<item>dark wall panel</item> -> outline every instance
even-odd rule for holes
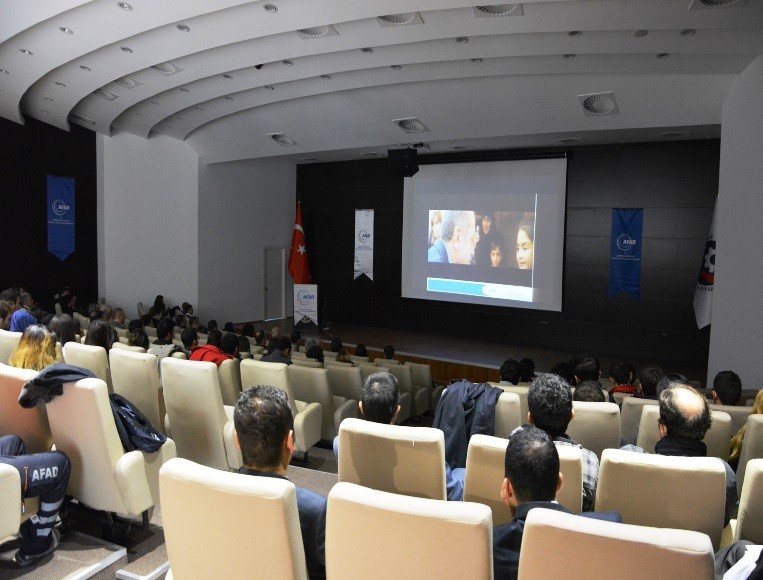
[[[402,248],[403,180],[389,175],[386,159],[298,166],[297,190],[302,201],[313,279],[319,284],[321,309],[331,321],[476,337],[512,344],[577,352],[586,350],[609,356],[632,357],[664,364],[677,363],[705,366],[710,332],[697,330],[692,309],[693,290],[717,192],[720,143],[713,141],[634,144],[572,148],[568,154],[567,201],[563,311],[558,313],[403,299],[400,295],[400,272]],[[641,300],[607,297],[609,269],[609,239],[612,207],[644,207]],[[375,209],[374,281],[353,278],[354,209]],[[446,156],[421,156],[418,161],[473,161],[550,153],[546,151],[508,151]]]

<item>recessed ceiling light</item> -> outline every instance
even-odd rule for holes
[[[573,53],[567,53],[563,55],[564,60],[565,59],[573,59],[577,56]]]
[[[0,67],[0,73],[5,74],[9,74],[9,71],[5,69],[1,69]]]
[[[404,131],[408,133],[419,133],[424,132],[429,130],[423,123],[420,119],[413,117],[411,118],[394,119],[391,121]]]
[[[179,89],[181,92],[188,93],[190,92],[189,89],[182,87]]]
[[[670,56],[670,53],[662,52],[664,53],[658,53],[656,56],[656,58],[660,59],[664,59]]]
[[[579,37],[582,35],[582,31],[574,30],[568,32],[568,36],[573,37]]]
[[[460,44],[465,44],[469,42],[469,38],[464,36],[460,37],[458,37],[456,38],[456,42]]]
[[[154,100],[150,101],[150,103],[155,105],[159,105],[159,102],[158,102]]]
[[[118,7],[126,11],[131,11],[134,9],[133,8],[129,3],[125,2],[117,2]]]
[[[391,65],[390,69],[391,67],[394,70],[399,70],[403,67],[400,65],[394,64],[396,65]]]
[[[263,5],[263,8],[266,12],[271,13],[276,13],[278,10],[277,6],[268,3],[268,4]]]
[[[143,117],[143,114],[141,113],[136,113],[136,117]]]
[[[283,62],[282,63],[287,66],[291,66],[294,64],[293,61],[286,59],[281,61]]]
[[[224,96],[224,99],[229,101],[233,101],[233,98],[229,96]]]
[[[265,135],[270,138],[274,141],[280,145],[285,146],[292,146],[298,144],[294,140],[287,136],[282,133],[274,133],[270,134]]]
[[[180,31],[184,32],[188,32],[190,31],[190,27],[184,24],[179,24],[175,27]]]
[[[339,34],[332,25],[325,25],[299,29],[295,32],[303,39],[315,39],[330,36],[336,36]]]
[[[120,49],[124,52],[130,54],[134,52],[132,48],[125,46],[120,47]]]
[[[472,57],[471,62],[476,63],[482,63],[483,61],[483,59],[481,58],[473,58]]]
[[[67,27],[59,27],[59,30],[64,33],[69,35],[73,35],[74,33],[75,32],[71,29]]]
[[[51,101],[51,102],[55,100],[54,99],[46,96],[42,98],[44,98],[44,100]]]
[[[324,74],[320,75],[320,78],[326,80],[330,80],[332,78],[331,75],[327,74]]]
[[[169,76],[177,73],[182,71],[183,69],[176,65],[170,62],[166,62],[155,65],[152,65],[151,68],[164,75]]]
[[[692,36],[696,34],[696,30],[694,29],[685,29],[681,30],[680,35],[683,37],[687,37]]]
[[[613,114],[618,114],[619,110],[614,93],[610,92],[597,93],[577,96],[587,116],[597,116]]]
[[[20,52],[24,53],[22,54],[30,55],[30,56],[34,54],[30,51],[26,49],[20,49]]]
[[[105,100],[112,101],[116,100],[118,97],[118,95],[112,92],[102,89],[98,89],[93,92],[94,96],[95,95],[105,99]]]
[[[141,85],[142,83],[130,77],[123,77],[114,81],[114,82],[126,88],[131,89]]]
[[[271,85],[265,85],[264,88],[268,90],[274,90],[274,87]]]
[[[222,77],[227,79],[231,79],[233,78],[232,75],[225,73],[227,74],[223,74]]]
[[[634,31],[633,36],[637,38],[642,38],[648,35],[649,31],[644,29],[641,29]]]
[[[87,66],[83,65],[80,65],[79,68],[85,71],[90,72],[91,70],[91,68]]]
[[[199,111],[203,111],[203,108],[199,106],[195,106],[194,109]]]
[[[184,120],[184,117],[180,116],[179,116],[176,117],[177,120],[182,120],[180,121]]]
[[[169,129],[174,129],[174,126],[172,125],[166,125],[166,128]]]
[[[62,82],[58,81],[55,81],[55,84],[58,86],[62,87],[66,87],[66,84]]]
[[[513,15],[523,15],[522,5],[520,2],[515,4],[482,5],[474,6],[474,13],[476,17],[491,17]]]
[[[369,47],[365,47],[361,49],[361,52],[365,54],[370,54],[374,52],[373,48]]]
[[[418,12],[411,12],[407,13],[385,15],[377,17],[377,20],[381,26],[393,26],[415,24],[423,24],[423,20]]]

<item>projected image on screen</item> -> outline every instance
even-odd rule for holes
[[[415,177],[405,182],[402,288],[405,297],[561,310],[561,294],[566,160],[562,159],[547,160],[490,162],[424,166]]]

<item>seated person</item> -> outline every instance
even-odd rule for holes
[[[519,360],[520,382],[527,383],[531,383],[535,376],[535,365],[533,360],[526,357]]]
[[[288,365],[292,364],[290,357],[292,345],[290,339],[286,337],[278,337],[271,340],[272,351],[262,357],[260,360],[264,362],[270,362],[283,363]]]
[[[265,347],[266,343],[266,336],[264,331],[260,329],[259,329],[255,331],[254,336],[256,345],[261,347]]]
[[[291,332],[290,341],[292,345],[292,351],[299,352],[299,349],[301,341],[301,332],[296,329]]]
[[[610,401],[615,403],[614,393],[624,393],[628,395],[632,395],[638,392],[637,387],[631,384],[632,376],[627,363],[617,362],[611,365],[609,369],[609,375],[612,386],[609,390]]]
[[[183,349],[186,355],[186,357],[190,359],[191,354],[194,348],[198,346],[198,333],[196,329],[188,325],[181,333],[181,341],[183,344]]]
[[[242,335],[238,335],[239,347],[239,358],[248,358],[248,356],[242,356],[242,353],[247,353],[251,354],[251,344],[246,336]]]
[[[589,354],[581,354],[574,357],[572,363],[574,368],[575,384],[579,384],[586,380],[593,380],[598,381],[601,376],[599,360]],[[575,386],[571,382],[570,386]]]
[[[736,473],[744,440],[746,429],[746,423],[732,438],[730,444],[729,460],[728,462]],[[763,414],[763,389],[758,391],[753,403],[751,414]]]
[[[384,356],[386,360],[394,360],[395,350],[394,346],[390,344],[388,344],[383,347]]]
[[[365,344],[361,343],[360,343],[356,345],[355,350],[355,356],[358,357],[368,357],[367,349]]]
[[[740,377],[733,371],[728,370],[717,373],[713,382],[712,396],[714,404],[734,406],[738,405],[742,391],[742,383]]]
[[[323,364],[324,358],[324,352],[322,348],[317,345],[313,345],[307,350],[306,355],[307,358],[313,359]]]
[[[555,364],[550,370],[550,374],[554,374],[566,381],[568,385],[575,386],[575,371],[574,367],[571,362],[563,361]]]
[[[56,335],[43,325],[31,324],[24,330],[17,348],[11,353],[8,364],[13,367],[40,371],[46,367],[57,362],[56,341]]]
[[[34,298],[27,292],[20,293],[19,302],[20,307],[13,312],[10,319],[10,331],[15,332],[22,332],[29,326],[33,324],[37,324],[38,320],[30,311],[36,304]]]
[[[101,346],[108,352],[114,343],[118,341],[118,336],[114,328],[106,321],[98,319],[90,323],[85,340],[85,345],[97,346]]]
[[[360,417],[372,422],[395,425],[400,411],[399,398],[399,388],[396,377],[387,372],[381,372],[370,375],[364,382],[361,399],[358,404]],[[462,467],[451,470],[446,461],[445,466],[447,500],[460,502],[463,498],[463,486],[465,471]],[[339,458],[339,436],[333,440],[333,448],[335,456]]]
[[[157,322],[157,339],[153,342],[148,350],[149,353],[158,356],[160,359],[169,356],[173,353],[183,350],[173,343],[173,338],[174,324],[171,319],[164,317]]]
[[[247,337],[254,337],[254,325],[251,323],[245,323],[242,327],[241,331],[241,335]]]
[[[236,358],[238,351],[238,340],[237,335],[230,333],[222,337],[219,330],[211,331],[206,345],[194,347],[191,351],[191,355],[188,360],[213,362],[218,366],[226,360]]]
[[[601,385],[598,381],[585,381],[577,386],[573,395],[573,401],[601,402],[605,402],[605,397]]]
[[[633,396],[637,398],[657,400],[658,398],[656,392],[658,384],[665,374],[662,369],[656,366],[650,366],[642,369],[639,375],[639,392],[633,395]]]
[[[533,508],[543,508],[570,513],[565,507],[556,502],[556,496],[563,484],[563,476],[560,470],[560,461],[556,447],[550,437],[542,430],[531,427],[515,432],[510,438],[506,449],[504,467],[505,474],[500,493],[502,501],[507,505],[513,518],[511,522],[497,526],[493,529],[493,555],[494,577],[500,580],[517,578],[523,531],[527,515]],[[618,513],[612,512],[591,512],[581,514],[582,516],[616,522],[622,521]]]
[[[499,369],[500,375],[500,384],[508,385],[509,384],[516,386],[520,381],[520,369],[518,361],[514,359],[506,359]]]
[[[68,457],[61,451],[44,452],[31,455],[27,454],[24,442],[16,435],[0,436],[0,463],[11,465],[19,471],[22,493],[22,506],[25,498],[39,497],[40,507],[36,515],[21,524],[21,538],[20,547],[14,557],[14,561],[18,567],[28,567],[38,563],[57,548],[60,541],[60,533],[54,526],[66,492],[71,472],[71,466]]]
[[[145,331],[142,326],[138,327],[129,332],[128,339],[128,346],[135,346],[143,348],[147,351],[150,347],[149,339]]]
[[[294,451],[294,421],[285,391],[269,386],[257,386],[244,391],[236,404],[233,417],[237,441],[241,450],[243,463],[240,473],[254,476],[287,479],[287,469]],[[296,498],[308,575],[313,580],[326,577],[325,568],[325,542],[326,498],[306,489],[296,487]]]
[[[686,384],[688,379],[684,375],[677,373],[667,373],[661,378],[657,384],[655,391],[658,399],[662,392],[668,388],[672,387],[677,385]]]
[[[336,353],[335,360],[339,362],[344,362],[348,363],[353,364],[353,362],[346,350],[344,349],[342,341],[338,338],[333,338],[330,344],[330,348],[331,352]]]

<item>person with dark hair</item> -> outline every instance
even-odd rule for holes
[[[221,349],[224,354],[229,355],[233,358],[237,358],[239,351],[239,338],[237,334],[230,332],[222,337],[221,345]]]
[[[182,314],[186,316],[186,317],[190,317],[193,313],[194,312],[193,307],[190,303],[186,302],[182,302],[181,308]]]
[[[534,427],[519,428],[509,439],[504,460],[504,478],[500,493],[503,503],[508,507],[513,518],[511,522],[494,527],[493,532],[493,556],[494,578],[499,579],[517,579],[520,551],[525,521],[529,512],[535,508],[544,508],[571,514],[565,507],[556,502],[556,496],[563,484],[563,477],[560,471],[560,462],[556,446],[547,433]],[[615,512],[582,513],[581,516],[621,523],[621,516]]]
[[[194,348],[198,346],[198,333],[196,329],[192,327],[186,327],[181,333],[181,341],[185,350],[191,352]]]
[[[243,465],[239,473],[255,476],[287,479],[287,469],[294,451],[294,421],[286,394],[280,389],[269,386],[257,386],[243,391],[235,407],[233,417],[237,440],[242,453]],[[308,574],[311,580],[325,578],[325,541],[326,499],[310,490],[296,487],[296,498],[302,538]]]
[[[656,394],[658,398],[664,390],[674,386],[686,383],[687,379],[684,375],[677,373],[668,373],[661,378],[657,384],[656,389]]]
[[[337,338],[333,338],[330,343],[330,348],[331,352],[336,353],[335,360],[339,362],[344,362],[348,363],[353,364],[352,360],[346,350],[345,350],[341,339]]]
[[[530,383],[535,377],[535,364],[533,360],[526,357],[519,360],[520,382]]]
[[[642,369],[639,375],[639,392],[633,397],[657,400],[658,398],[656,391],[659,382],[665,374],[662,369],[656,366],[650,366]]]
[[[247,337],[242,335],[237,335],[238,341],[238,346],[239,358],[244,358],[241,353],[251,353],[251,345]]]
[[[140,318],[140,322],[145,329],[146,327],[150,328],[154,327],[154,319],[149,314],[145,314]]]
[[[612,387],[608,390],[611,402],[615,402],[614,393],[623,393],[627,395],[632,395],[638,393],[638,388],[631,384],[632,376],[628,363],[622,362],[614,362],[609,368],[609,376]]]
[[[517,385],[520,381],[520,367],[518,362],[514,359],[506,359],[499,369],[500,375],[500,384],[506,384]]]
[[[102,304],[99,309],[101,314],[101,319],[111,323],[114,314],[114,310],[111,306],[107,304]]]
[[[285,337],[279,337],[272,340],[271,344],[273,348],[268,354],[263,356],[260,360],[264,362],[272,362],[283,363],[288,365],[292,364],[290,357],[292,345],[290,339]]]
[[[476,217],[473,211],[444,210],[442,214],[441,235],[428,250],[428,262],[458,264],[473,264],[476,246],[479,240],[479,234],[476,229]]]
[[[255,343],[257,346],[264,347],[265,345],[265,341],[266,337],[265,332],[261,329],[259,329],[254,332]]]
[[[575,382],[578,384],[586,380],[593,380],[598,381],[601,375],[600,370],[600,365],[599,360],[592,356],[587,354],[583,354],[576,357],[573,362],[575,370]]]
[[[139,328],[143,329],[145,327],[140,319],[133,319],[129,321],[127,329],[128,329],[128,333],[131,332],[137,328]]]
[[[111,321],[110,320],[111,325],[118,329],[123,329],[125,328],[124,324],[126,319],[124,309],[120,308],[114,308],[113,315]]]
[[[521,222],[518,227],[516,243],[516,259],[518,268],[532,270],[534,261],[534,221],[527,219]]]
[[[208,323],[207,327],[208,333],[210,333],[218,329],[218,324],[216,320],[215,319],[211,319]]]
[[[14,305],[9,302],[5,300],[0,300],[0,329],[9,330],[10,326],[10,318],[14,311]]]
[[[299,352],[299,348],[301,340],[301,332],[297,329],[293,329],[290,335],[290,341],[292,345],[292,351]]]
[[[148,351],[150,347],[150,342],[148,337],[145,331],[141,325],[129,332],[128,337],[128,345],[142,348]]]
[[[383,351],[386,360],[394,360],[395,350],[394,345],[388,344],[384,346]]]
[[[181,330],[185,328],[187,324],[187,319],[184,315],[180,314],[179,314],[175,317],[174,322],[174,326],[175,326],[181,329]]]
[[[48,325],[49,329],[55,333],[57,340],[62,346],[68,342],[77,342],[76,329],[74,321],[68,314],[60,314],[53,317]]]
[[[242,326],[241,331],[241,335],[245,337],[254,337],[254,325],[251,323],[246,323]]]
[[[361,343],[360,343],[356,345],[355,350],[355,356],[358,357],[368,357],[367,349],[365,344]]]
[[[307,349],[305,355],[306,357],[317,361],[323,363],[324,359],[324,352],[322,348],[318,345],[314,345]]]
[[[148,352],[155,355],[160,359],[171,355],[176,352],[181,352],[183,349],[173,343],[173,339],[174,323],[169,317],[162,317],[157,324],[157,338],[149,347]]]
[[[490,266],[494,268],[498,268],[502,266],[503,259],[504,255],[504,246],[503,242],[500,238],[496,238],[490,242],[489,247],[489,254]]]
[[[598,381],[585,381],[577,386],[573,395],[573,401],[598,402],[605,402],[605,397],[601,385]]]
[[[738,405],[742,391],[742,383],[740,377],[734,372],[730,370],[720,371],[715,377],[713,382],[712,397],[715,404],[727,405],[734,406]]]
[[[223,344],[223,339],[221,331],[216,330],[209,333],[208,339],[206,344],[202,346],[197,346],[192,348],[189,360],[214,362],[218,367],[222,362],[236,357],[230,353],[225,353],[222,348]],[[238,341],[236,335],[227,335],[234,338],[236,354],[237,353]],[[228,346],[230,350],[230,343]]]
[[[558,445],[571,445],[581,448],[583,459],[583,511],[591,511],[594,506],[599,467],[599,460],[595,453],[590,450],[584,448],[566,434],[566,430],[569,423],[574,417],[571,389],[565,381],[556,375],[550,374],[537,377],[528,391],[528,422],[545,431],[554,441]]]
[[[148,315],[153,319],[157,320],[165,315],[167,311],[166,306],[164,302],[164,297],[161,295],[157,295],[152,306],[149,310]]]
[[[12,288],[9,288],[0,292],[0,301],[7,302],[10,306],[10,311],[9,318],[19,307],[19,297],[20,293],[16,289]]]
[[[22,332],[30,325],[38,323],[38,319],[34,315],[30,313],[30,310],[35,304],[33,297],[28,293],[26,292],[19,295],[19,308],[12,313],[10,321],[10,331],[15,332]]]
[[[555,364],[550,370],[550,374],[554,374],[558,376],[566,381],[568,385],[575,385],[575,371],[574,367],[571,363],[566,361],[562,361]]]
[[[118,341],[118,337],[114,328],[107,322],[103,320],[96,320],[90,323],[85,340],[85,345],[101,346],[108,352],[114,343]]]
[[[209,331],[207,338],[206,344],[217,347],[217,348],[221,348],[222,344],[222,333],[219,329],[215,329]]]
[[[223,331],[231,333],[235,333],[235,328],[232,322],[227,322],[224,324]]]

